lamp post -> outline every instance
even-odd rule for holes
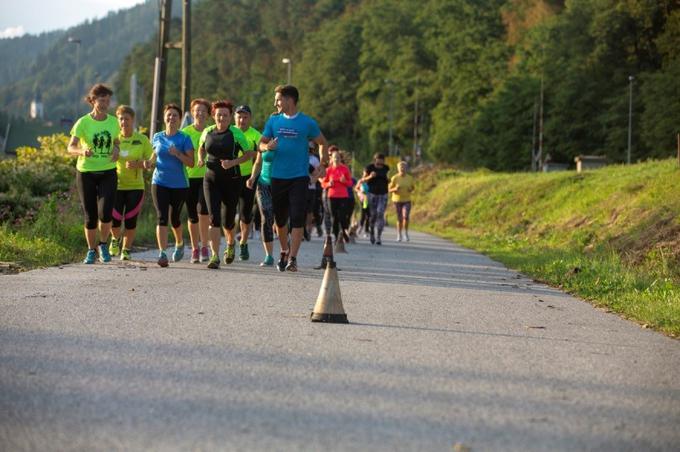
[[[291,59],[287,58],[282,58],[282,63],[287,65],[287,84],[289,85],[291,84],[292,74],[292,63]]]
[[[634,76],[631,75],[628,77],[629,81],[629,113],[628,136],[627,159],[627,164],[631,164],[631,158],[632,136],[632,116],[633,94],[633,88]]]
[[[76,44],[76,57],[75,80],[75,89],[76,93],[75,112],[74,121],[78,119],[79,113],[79,99],[80,93],[79,80],[78,73],[80,69],[79,62],[79,57],[81,44],[81,40],[70,36],[68,39],[68,43]]]

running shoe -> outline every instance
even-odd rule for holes
[[[405,232],[405,239],[407,243],[408,241],[409,243],[410,239],[408,232]]]
[[[273,266],[274,264],[274,260],[272,256],[270,255],[266,255],[266,256],[260,265],[262,267],[269,266]]]
[[[277,269],[281,272],[285,272],[288,261],[287,256],[288,252],[281,252],[280,255],[280,259],[277,264]]]
[[[98,245],[99,251],[99,258],[100,262],[105,263],[110,262],[111,260],[111,256],[109,252],[108,247],[105,243]]]
[[[182,243],[180,244],[176,244],[172,256],[173,262],[177,262],[181,260],[183,258],[184,254],[184,244]]]
[[[285,268],[285,270],[292,272],[297,272],[298,270],[296,257],[290,257],[288,262]]]
[[[249,255],[248,244],[246,243],[244,244],[240,244],[239,247],[240,249],[239,258],[241,261],[245,261],[249,260]]]
[[[83,261],[84,264],[94,264],[98,255],[94,249],[89,249],[84,260]]]
[[[226,264],[230,264],[234,261],[235,257],[235,244],[227,244],[227,246],[224,252],[224,263]]]
[[[205,262],[210,260],[210,255],[209,250],[207,246],[203,246],[201,249],[201,262]]]
[[[375,243],[377,245],[382,245],[381,239],[379,238],[378,238]]]
[[[121,253],[120,260],[125,261],[130,260],[130,253],[128,249],[122,249]]]
[[[165,251],[160,251],[158,260],[157,262],[160,267],[168,267],[169,263],[167,255]]]
[[[119,254],[120,250],[120,242],[118,239],[112,238],[110,245],[108,249],[109,252],[111,256],[116,256]]]
[[[399,234],[396,239],[397,242],[401,242],[402,240],[402,236]]]
[[[303,237],[305,241],[310,241],[311,239],[310,233],[309,232],[307,228],[305,228],[307,227],[303,228]]]
[[[370,242],[371,244],[375,244],[376,241],[375,236],[376,235],[372,234],[370,236]]]
[[[219,269],[220,263],[219,257],[217,255],[213,255],[210,259],[209,264],[208,262],[207,268],[212,269]]]
[[[200,251],[197,247],[196,249],[192,249],[192,253],[190,261],[192,264],[199,263],[200,259]]]

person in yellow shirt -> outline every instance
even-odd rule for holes
[[[414,189],[414,180],[413,176],[407,173],[408,169],[408,165],[404,160],[397,164],[398,173],[392,177],[389,185],[388,190],[392,195],[392,200],[395,206],[397,217],[397,241],[401,242],[402,240],[409,241],[408,229],[411,206],[411,194]]]
[[[144,161],[149,160],[154,152],[149,139],[145,135],[134,131],[134,124],[135,112],[130,106],[122,105],[116,109],[116,115],[121,131],[119,136],[120,146],[119,158],[117,162],[117,169],[118,183],[112,216],[112,239],[108,250],[113,257],[121,253],[120,260],[130,260],[129,252],[135,237],[137,218],[143,204],[144,194]],[[125,232],[121,238],[121,228],[123,221],[125,225]]]

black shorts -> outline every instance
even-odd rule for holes
[[[77,187],[83,209],[85,226],[89,230],[96,229],[99,221],[103,223],[108,223],[112,221],[112,216],[117,186],[117,173],[115,168],[109,170],[98,172],[76,172],[76,179]]]
[[[250,176],[241,176],[241,189],[239,199],[239,217],[241,222],[248,224],[252,223],[253,215],[253,209],[255,197],[255,189],[251,189],[247,187],[246,183]]]
[[[199,219],[199,215],[207,215],[209,214],[206,200],[204,195],[203,182],[203,177],[199,178],[189,178],[189,190],[187,198],[187,208],[189,221],[192,223],[198,223]]]
[[[278,227],[283,227],[287,225],[289,218],[292,228],[302,228],[305,224],[307,195],[309,179],[308,175],[291,179],[271,179],[272,195],[272,199],[275,221]]]

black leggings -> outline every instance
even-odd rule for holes
[[[284,227],[288,225],[288,221],[290,218],[290,224],[292,228],[301,228],[305,226],[307,189],[309,181],[309,176],[298,177],[300,178],[288,179],[276,179],[272,178],[272,199],[275,222],[278,227]]]
[[[250,175],[246,176],[241,176],[242,182],[241,186],[241,190],[239,198],[239,217],[241,222],[248,224],[252,223],[253,217],[253,210],[255,195],[255,189],[251,189],[246,186],[246,182],[250,177]]]
[[[348,228],[346,209],[348,208],[349,198],[332,198],[328,196],[328,190],[326,189],[323,194],[324,208],[324,216],[325,230],[326,234],[331,234],[331,229],[334,236],[338,237],[339,233]]]
[[[210,217],[210,223],[212,227],[223,227],[230,230],[235,227],[235,218],[241,187],[241,176],[228,175],[224,171],[208,169],[204,178],[204,192]]]
[[[106,170],[108,171],[94,172],[83,172],[77,171],[76,178],[76,183],[84,214],[84,218],[85,228],[90,230],[98,228],[98,220],[104,223],[108,223],[112,221],[112,215],[117,185],[117,176],[116,169]]]
[[[112,226],[115,228],[119,228],[124,220],[126,230],[132,230],[136,228],[138,215],[142,207],[144,198],[144,190],[140,189],[133,190],[117,190],[112,216],[113,216]]]
[[[157,224],[160,226],[168,226],[168,217],[170,217],[170,221],[173,228],[177,228],[181,225],[180,214],[188,193],[189,188],[170,188],[152,184],[152,198],[157,212],[158,220]]]
[[[194,224],[199,222],[199,215],[207,215],[209,214],[203,188],[203,178],[189,178],[189,191],[187,197],[187,208],[189,221]]]

